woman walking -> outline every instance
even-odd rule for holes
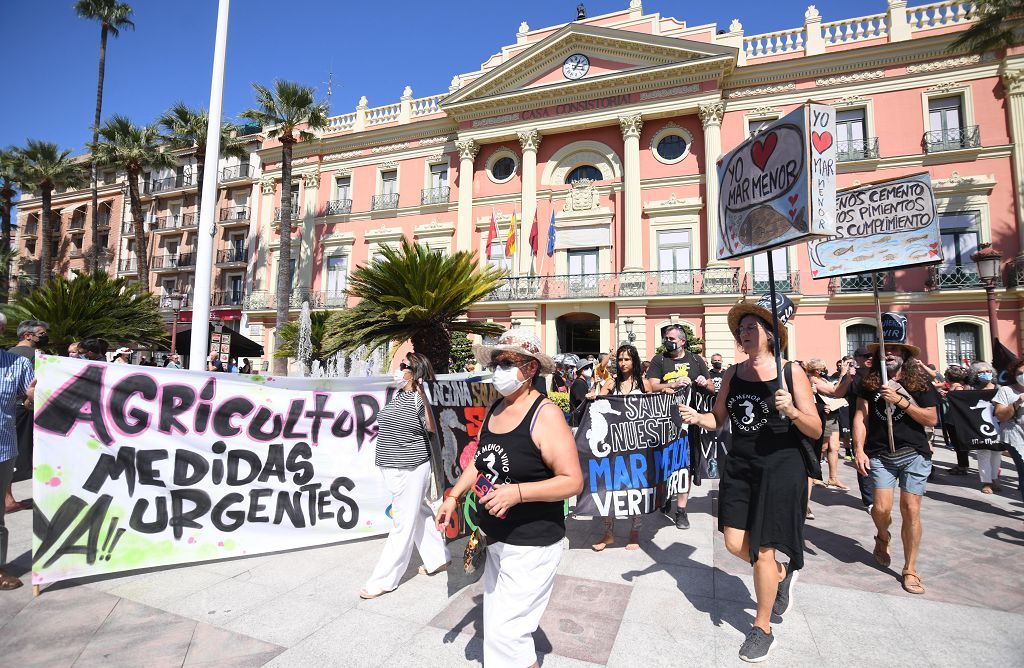
[[[1008,370],[1012,383],[1000,387],[992,401],[996,418],[999,422],[1001,442],[1006,446],[1015,464],[1018,477],[1018,489],[1024,501],[1024,357],[1014,363]]]
[[[839,466],[840,436],[839,413],[840,405],[846,403],[845,399],[836,399],[836,385],[825,378],[826,366],[824,360],[817,358],[812,358],[809,362],[805,362],[803,366],[812,387],[816,403],[820,404],[826,416],[822,438],[824,447],[827,448],[827,461],[829,476],[824,486],[830,489],[848,492],[849,488],[842,484],[838,478]]]
[[[533,333],[516,328],[502,335],[495,346],[474,345],[474,353],[481,364],[493,370],[493,384],[502,397],[490,408],[482,424],[476,456],[447,495],[436,516],[438,530],[445,529],[460,500],[482,475],[494,488],[478,500],[479,524],[488,541],[484,581],[483,622],[484,665],[489,668],[537,666],[533,635],[551,596],[555,572],[563,552],[562,541],[565,535],[564,500],[581,492],[583,484],[576,447],[561,410],[532,387],[533,376],[553,370],[553,360],[542,352],[539,340]]]
[[[616,349],[616,376],[604,385],[600,391],[601,396],[614,395],[642,394],[650,391],[650,383],[642,374],[638,351],[633,345],[625,344]],[[614,531],[615,517],[604,518],[604,534],[600,541],[592,545],[592,549],[599,552],[604,550],[607,546],[614,544]],[[625,549],[632,551],[639,549],[639,531],[642,525],[642,515],[634,515],[631,519],[631,526],[628,542]]]
[[[999,478],[1002,456],[1002,450],[995,450],[978,448],[976,454],[982,494],[990,494],[1000,491]],[[968,377],[968,382],[973,390],[995,390],[999,387],[993,382],[995,377],[992,365],[980,361],[972,363]]]
[[[423,382],[434,380],[434,373],[428,358],[412,351],[399,366],[394,379],[402,385],[377,415],[379,429],[376,446],[375,464],[380,468],[386,486],[392,497],[392,512],[394,527],[388,536],[381,556],[360,597],[366,599],[372,599],[395,590],[407,568],[414,544],[422,560],[421,574],[432,575],[446,568],[450,558],[442,536],[433,530],[433,513],[425,499],[431,473],[429,434],[434,428],[419,392]]]
[[[950,413],[947,400],[943,404],[943,416],[941,422],[941,426],[947,445],[953,449],[958,463],[949,469],[950,475],[967,475],[969,471],[969,450],[963,448],[958,439],[955,424]],[[969,370],[961,365],[950,365],[945,372],[944,377],[947,384],[946,393],[971,389],[967,382]]]
[[[792,587],[803,564],[803,526],[807,503],[807,466],[803,449],[821,437],[822,428],[808,379],[799,365],[784,362],[784,389],[779,389],[774,353],[776,345],[787,348],[786,328],[780,326],[778,342],[771,333],[771,300],[766,297],[756,304],[744,303],[735,305],[728,314],[729,326],[748,359],[728,369],[711,413],[699,413],[688,407],[679,408],[683,421],[713,431],[730,420],[733,436],[720,483],[719,524],[728,552],[753,565],[757,610],[753,625],[740,649],[739,658],[750,663],[765,660],[775,643],[770,621],[773,614],[783,616],[792,603]],[[790,558],[787,564],[777,562],[777,551]],[[779,318],[781,326],[785,321],[788,309]]]

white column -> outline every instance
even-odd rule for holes
[[[319,168],[314,172],[303,174],[304,198],[304,204],[301,221],[302,225],[298,258],[297,262],[299,269],[299,286],[300,294],[307,294],[312,288],[313,265],[318,260],[313,257],[313,240],[315,225],[316,208],[318,204],[318,190],[321,176]],[[315,300],[310,302],[316,304]]]
[[[1004,70],[1003,81],[1008,104],[1010,134],[1012,142],[1012,160],[1015,186],[1014,191],[1014,199],[1019,249],[1018,257],[1024,258],[1024,69]]]
[[[480,145],[472,139],[458,140],[455,144],[460,156],[458,202],[458,221],[456,233],[456,251],[466,250],[471,251],[475,250],[472,244],[473,232],[473,218],[472,214],[473,202],[473,188],[474,160],[480,149]]]
[[[536,130],[530,130],[517,133],[522,149],[522,184],[520,214],[519,236],[517,243],[519,257],[518,268],[519,275],[528,275],[530,271],[530,265],[533,260],[529,244],[529,236],[536,209],[537,177],[537,152],[543,136]]]
[[[702,124],[704,133],[705,169],[705,188],[706,200],[704,204],[705,208],[707,242],[708,246],[708,259],[707,266],[721,266],[724,262],[717,260],[717,240],[719,201],[719,184],[717,170],[717,160],[722,155],[721,136],[721,122],[724,115],[724,103],[720,101],[699,105],[698,114]]]
[[[641,211],[640,160],[639,140],[644,120],[640,114],[618,117],[624,141],[624,190],[625,222],[623,234],[625,257],[623,271],[643,271],[642,254]]]

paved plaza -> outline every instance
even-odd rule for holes
[[[376,600],[362,601],[356,596],[376,561],[383,538],[305,550],[54,585],[33,600],[30,586],[0,595],[0,653],[4,666],[412,666],[480,665],[480,589],[473,585],[449,597],[447,575],[420,576],[413,562],[400,589]],[[775,628],[779,644],[770,661],[781,666],[935,665],[1024,666],[1024,511],[1011,467],[1003,493],[986,497],[978,491],[977,476],[950,477],[951,451],[937,452],[938,474],[923,505],[924,539],[918,568],[928,592],[922,597],[903,593],[898,580],[903,553],[894,539],[892,569],[880,570],[871,559],[872,523],[860,506],[852,465],[844,464],[840,478],[854,490],[845,494],[816,488],[812,506],[817,518],[806,525],[807,556],[791,612]],[[640,551],[623,550],[628,522],[619,522],[620,543],[600,554],[589,549],[601,530],[594,521],[570,520],[568,548],[560,566],[554,594],[536,637],[544,667],[738,665],[737,650],[754,617],[750,569],[726,553],[713,516],[718,485],[704,484],[690,503],[691,530],[678,531],[662,516],[647,518]],[[28,578],[31,516],[23,511],[10,516],[14,570]],[[30,496],[28,482],[15,486],[18,498]]]

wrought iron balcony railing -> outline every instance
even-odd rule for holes
[[[297,219],[299,211],[298,203],[293,203],[291,207],[291,220]],[[281,221],[282,217],[282,207],[276,207],[274,210],[274,221]]]
[[[247,206],[233,206],[231,207],[222,207],[220,210],[220,221],[225,222],[248,221],[250,216],[250,208]]]
[[[879,141],[877,137],[873,137],[859,140],[841,141],[837,142],[837,159],[839,162],[875,159],[879,159]]]
[[[150,265],[150,270],[165,270],[188,269],[194,268],[195,264],[195,254],[192,252],[182,252],[175,254],[156,255],[152,259]]]
[[[350,214],[352,210],[352,199],[340,199],[338,200],[333,200],[326,203],[319,213],[319,217],[323,217],[346,214]]]
[[[149,194],[184,188],[192,187],[194,184],[192,175],[178,175],[160,179],[155,179],[150,181],[145,184],[145,193]]]
[[[69,230],[83,230],[85,226],[85,219],[77,216],[72,218],[69,225]]]
[[[154,229],[159,230],[183,229],[197,226],[198,225],[195,213],[183,213],[179,214],[169,214],[155,217],[151,224]]]
[[[343,291],[316,291],[296,289],[289,296],[289,308],[299,309],[304,301],[308,301],[311,308],[344,307],[348,295]],[[264,311],[277,309],[278,295],[272,292],[264,291],[256,291],[245,296],[243,300],[243,310],[250,311]]]
[[[443,187],[422,190],[421,197],[421,204],[426,205],[442,204],[450,202],[450,186],[441,186]]]
[[[1012,285],[1018,288],[1024,288],[1024,258],[1017,258],[1009,268],[1010,276]]]
[[[790,294],[794,294],[799,293],[799,271],[781,271],[776,273],[775,284],[776,290]],[[750,281],[750,291],[754,294],[762,294],[770,291],[770,284],[767,273],[756,272],[749,275]]]
[[[739,269],[733,268],[717,269],[631,272],[598,274],[564,275],[540,277],[514,277],[504,279],[498,288],[485,297],[485,301],[553,300],[598,297],[602,298],[713,294],[740,294]]]
[[[242,263],[247,262],[248,258],[247,248],[230,248],[217,251],[216,263]]]
[[[221,173],[221,181],[229,181],[249,178],[252,172],[249,164],[243,163],[236,166],[228,167],[224,168]]]
[[[38,236],[38,225],[34,223],[25,225],[22,234],[23,237],[34,237]]]
[[[123,258],[118,261],[118,273],[125,273],[134,272],[138,271],[138,264],[136,258]]]
[[[923,139],[923,145],[926,153],[932,153],[980,147],[980,131],[978,125],[965,127],[931,131],[925,133]]]
[[[373,196],[371,202],[371,210],[376,211],[382,210],[395,209],[398,207],[399,197],[399,193],[390,193],[388,194],[382,194]]]
[[[873,292],[872,279],[876,274],[860,274],[851,276],[833,277],[829,279],[829,294],[841,294]],[[877,276],[877,283],[879,291],[891,291],[893,287],[893,274],[889,272],[879,272]]]
[[[219,307],[224,306],[242,306],[246,297],[244,291],[238,291],[229,290],[225,291],[214,291],[211,295],[211,306]]]
[[[979,289],[984,288],[984,283],[978,273],[971,268],[934,266],[929,268],[929,274],[926,283],[926,289],[931,290],[950,289],[948,290]],[[997,279],[996,286],[1000,285],[1002,281]]]

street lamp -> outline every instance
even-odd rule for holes
[[[168,303],[175,314],[172,328],[171,351],[172,355],[176,353],[176,342],[177,328],[181,309],[185,296],[181,293],[174,292],[168,295]]]
[[[623,322],[627,335],[627,340],[632,344],[636,339],[636,335],[633,330],[634,326],[634,320],[627,317]]]
[[[1002,255],[987,242],[979,245],[978,251],[971,256],[971,260],[976,264],[977,272],[983,283],[986,292],[990,330],[992,342],[992,355],[997,348],[998,334],[995,296],[994,292],[1000,273]]]
[[[521,324],[519,320],[515,318],[513,318],[510,323],[511,327],[509,328],[513,329],[518,328]]]

